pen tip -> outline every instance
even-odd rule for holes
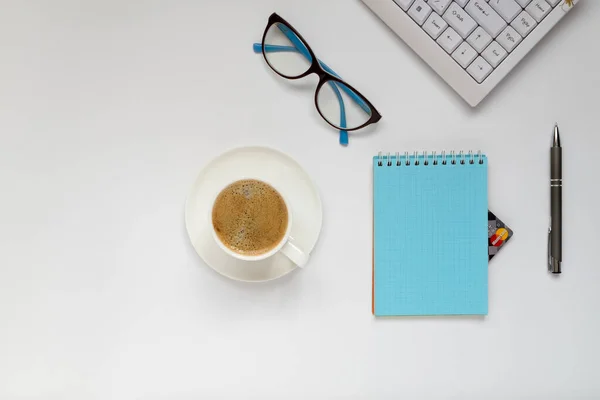
[[[557,147],[560,147],[560,140],[558,124],[555,124],[554,131],[554,136],[553,145]]]

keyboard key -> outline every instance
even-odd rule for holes
[[[526,10],[538,23],[542,21],[545,16],[553,9],[545,0],[535,0],[527,6]]]
[[[448,8],[443,17],[450,26],[460,34],[462,38],[467,38],[472,31],[477,27],[477,23],[470,17],[464,9],[460,7],[457,3],[453,2]]]
[[[512,52],[516,45],[522,41],[522,37],[509,25],[497,38],[498,43],[500,43],[508,52]]]
[[[545,0],[553,7],[554,7],[562,0]]]
[[[511,25],[522,37],[526,37],[533,29],[537,24],[535,20],[524,10],[511,24]]]
[[[428,3],[438,14],[443,14],[446,9],[451,2],[451,0],[429,0]]]
[[[521,6],[514,0],[491,0],[490,4],[494,10],[498,12],[503,18],[506,22],[510,23],[522,10]]]
[[[533,0],[517,0],[517,1],[520,5],[520,6],[524,8]]]
[[[407,11],[413,2],[415,0],[394,0],[395,3],[401,8],[405,11]]]
[[[495,38],[507,25],[506,21],[488,5],[488,3],[482,0],[471,0],[467,5],[465,9],[493,38]]]
[[[434,40],[438,38],[440,34],[444,31],[448,25],[443,19],[443,18],[433,11],[425,23],[424,22],[423,28]]]
[[[478,55],[478,54],[467,42],[463,42],[454,52],[452,56],[462,67],[466,69],[471,63]]]
[[[455,0],[458,5],[464,8],[466,5],[468,1],[469,0]]]
[[[479,27],[467,38],[467,42],[480,54],[489,44],[493,39],[483,28]]]
[[[423,0],[416,0],[412,6],[407,13],[420,25],[424,25],[423,24],[429,15],[432,11],[431,7]]]
[[[492,65],[493,68],[496,68],[507,55],[507,52],[498,42],[494,41],[486,48],[482,54],[481,54],[488,63]]]
[[[459,46],[462,41],[462,39],[456,31],[450,27],[448,27],[441,36],[437,39],[437,43],[441,45],[444,50],[450,54]]]
[[[491,73],[493,69],[480,55],[467,69],[467,72],[479,83],[483,82],[484,79]]]

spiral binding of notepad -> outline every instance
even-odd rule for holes
[[[380,166],[417,166],[422,164],[426,166],[433,165],[450,165],[480,164],[484,164],[484,157],[481,151],[476,152],[468,151],[466,155],[464,151],[459,151],[458,156],[456,151],[450,151],[448,155],[444,150],[439,154],[434,150],[430,155],[426,150],[421,153],[415,151],[411,156],[407,150],[402,157],[399,152],[396,152],[394,157],[389,151],[385,156],[382,152],[378,152],[377,165]]]

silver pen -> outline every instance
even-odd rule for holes
[[[554,131],[553,144],[551,148],[550,161],[551,218],[548,241],[548,270],[556,275],[561,273],[562,253],[562,147],[561,149],[558,125],[555,125]]]

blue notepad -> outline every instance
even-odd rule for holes
[[[488,205],[487,188],[487,158],[480,154],[450,154],[452,155],[376,156],[373,160],[374,182],[373,298],[373,314],[377,316],[441,315],[485,315],[488,311],[488,279],[487,226]]]

